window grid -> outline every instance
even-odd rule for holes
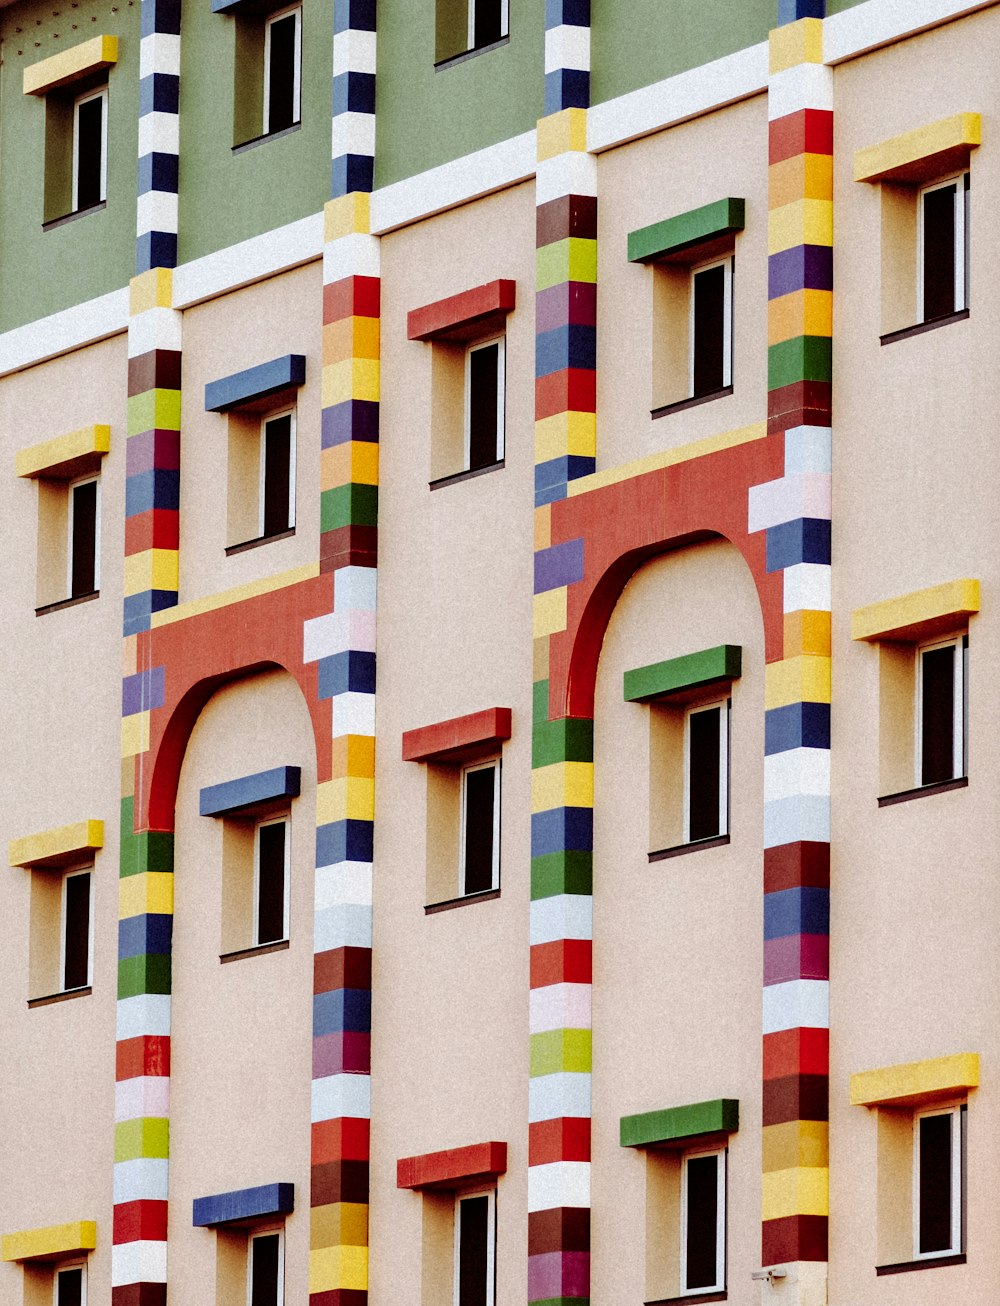
[[[53,1284],[53,1306],[87,1306],[87,1283],[86,1264],[82,1262],[56,1267]]]
[[[68,873],[63,877],[61,891],[61,914],[59,974],[61,992],[90,986],[92,979],[93,927],[91,867]]]

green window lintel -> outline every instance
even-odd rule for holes
[[[623,1147],[639,1147],[683,1143],[704,1135],[737,1132],[739,1123],[739,1101],[735,1099],[718,1099],[622,1117],[620,1123],[620,1142]]]
[[[627,702],[642,702],[702,687],[718,681],[733,680],[741,675],[742,647],[726,644],[624,672],[624,697]]]
[[[628,261],[643,263],[672,256],[719,239],[745,228],[745,199],[728,197],[629,233],[628,238]]]

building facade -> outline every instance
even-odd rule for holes
[[[1000,815],[989,757],[1000,711],[988,689],[1000,555],[993,508],[1000,329],[996,131],[1000,8],[991,0],[378,0],[57,0],[15,0],[0,7],[0,413],[7,740],[21,742],[4,769],[0,1117],[0,1300],[25,1306],[485,1306],[732,1302],[736,1306],[919,1306],[993,1301],[1000,1287],[992,1195],[1000,1164],[996,845]]]

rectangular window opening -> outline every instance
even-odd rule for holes
[[[684,1157],[682,1172],[681,1214],[681,1281],[682,1295],[722,1290],[725,1286],[726,1170],[726,1151],[720,1150],[706,1153],[693,1153]]]
[[[248,1287],[247,1296],[248,1306],[283,1306],[284,1296],[284,1231],[279,1229],[255,1233],[249,1238],[248,1261]]]
[[[495,1292],[496,1192],[491,1190],[483,1193],[460,1196],[456,1199],[455,1226],[455,1306],[494,1306]]]
[[[90,869],[68,874],[63,878],[60,974],[62,991],[68,991],[89,986],[91,982],[91,962],[93,927],[91,905],[91,874]]]
[[[966,1108],[962,1106],[918,1113],[914,1119],[914,1255],[918,1259],[960,1254],[963,1250],[963,1161],[964,1115]]]
[[[734,258],[730,257],[693,270],[691,280],[691,397],[697,399],[713,394],[732,385],[732,298]]]
[[[918,295],[921,322],[928,322],[968,308],[968,229],[969,173],[959,176],[923,189],[919,192],[918,215]]]
[[[99,90],[80,97],[74,102],[73,121],[72,202],[72,212],[84,210],[106,200],[107,150],[107,113],[108,91],[106,86]]]
[[[941,783],[964,776],[966,770],[965,753],[965,672],[967,657],[967,637],[918,647],[917,701],[916,782],[920,786]]]
[[[465,470],[476,470],[493,465],[504,458],[505,338],[500,337],[470,347],[466,353]]]
[[[497,42],[508,35],[509,19],[509,0],[468,0],[468,46],[470,50],[478,49]]]
[[[301,5],[273,14],[267,21],[265,27],[264,71],[264,134],[269,135],[286,129],[300,122],[301,80]]]
[[[69,492],[68,552],[68,597],[75,598],[96,592],[99,588],[99,546],[100,540],[99,481],[93,477],[71,484]]]
[[[728,833],[729,727],[729,700],[723,702],[690,709],[685,717],[685,841],[690,842],[717,837]]]
[[[54,1306],[86,1306],[87,1298],[86,1266],[82,1264],[57,1268],[55,1273],[53,1298]]]
[[[259,500],[260,504],[259,531],[261,539],[286,532],[294,525],[295,435],[294,412],[289,411],[267,418],[263,423],[261,435]]]
[[[462,774],[461,848],[460,852],[461,892],[463,896],[497,889],[499,881],[500,758],[496,758],[464,768]]]
[[[289,862],[289,823],[287,817],[260,823],[255,830],[255,867],[253,917],[254,925],[253,946],[261,946],[287,939],[290,889]]]

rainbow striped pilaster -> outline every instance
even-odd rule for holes
[[[371,192],[374,186],[376,39],[376,0],[335,0],[334,9],[332,161],[331,196],[335,198],[355,192]]]
[[[823,65],[823,5],[812,0],[782,1],[779,17],[787,20],[770,35],[769,124],[769,433],[784,442],[784,476],[750,489],[748,530],[765,532],[767,571],[782,573],[784,618],[781,655],[765,667],[763,1102],[762,1264],[788,1266],[787,1295],[800,1306],[825,1302],[828,1243],[829,952],[832,268],[832,71]]]
[[[590,72],[591,64],[590,41],[591,0],[545,0],[545,114],[551,115],[568,108],[588,108],[590,104]]]
[[[140,77],[136,273],[140,274],[152,268],[174,268],[177,262],[178,227],[179,116],[180,33],[181,0],[141,0]]]

